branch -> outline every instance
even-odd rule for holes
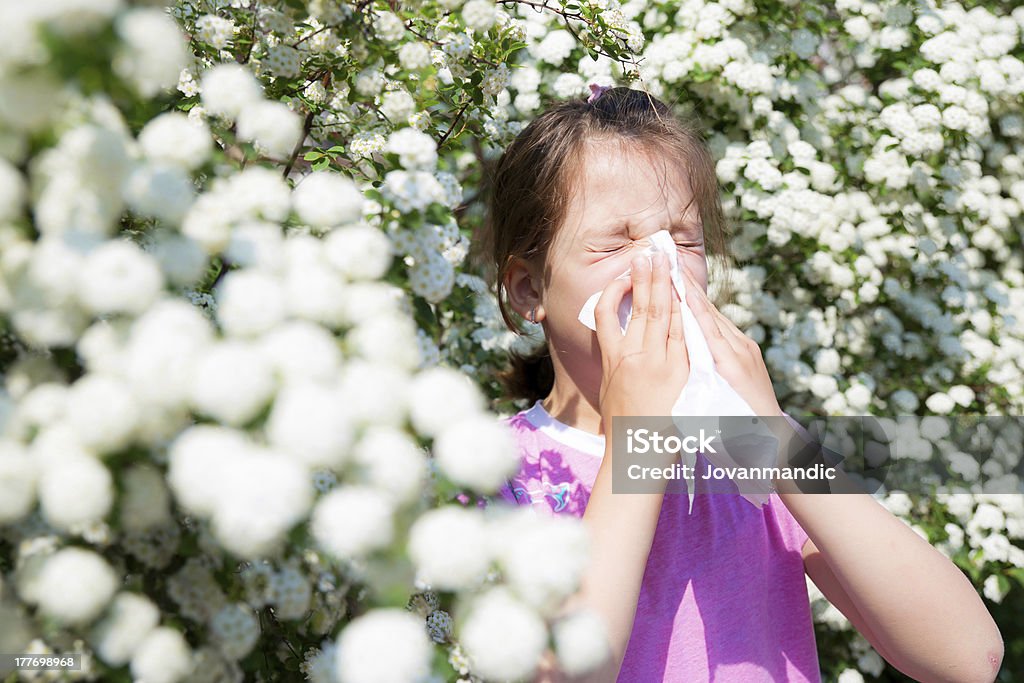
[[[406,29],[415,36],[442,49],[444,44],[436,39],[423,35],[411,27],[413,22],[411,19],[406,23],[404,24]],[[478,63],[482,63],[496,68],[498,63],[470,54],[470,60]]]
[[[303,125],[303,131],[297,143],[283,172],[283,176],[287,178],[291,171],[304,144],[306,138],[309,134],[311,129],[314,116],[313,112],[309,111],[306,115]]]
[[[291,44],[291,47],[296,48],[303,42],[312,37],[326,30],[336,28],[336,26],[326,25],[305,35],[299,39],[295,42]]]
[[[288,177],[306,140],[309,135],[312,128],[314,113],[311,108],[307,113],[304,120],[302,134],[293,151],[283,172],[284,178]],[[325,88],[330,86],[331,76],[329,71],[322,74],[323,84]]]
[[[573,36],[579,44],[586,46],[570,23],[570,18],[586,22],[581,12],[568,12],[563,9],[548,6],[548,0],[537,2],[529,0],[498,0],[499,4],[506,5],[522,4],[534,8],[540,13],[547,10],[561,16],[566,28]],[[621,63],[626,63],[602,50],[599,44],[594,44],[593,48],[595,52]],[[616,36],[615,39],[622,43],[628,52],[628,45],[626,40]],[[631,59],[628,63],[637,67],[638,63],[630,51]]]
[[[504,5],[509,4],[522,4],[537,9],[539,13],[546,9],[560,14],[559,10],[548,6],[547,0],[543,3],[533,2],[526,0],[500,0],[500,4]]]
[[[450,127],[438,141],[438,149],[442,146],[453,130],[461,117],[472,100],[466,100],[455,116]],[[463,124],[463,129],[466,127]]]
[[[250,8],[252,12],[252,23],[250,44],[249,45],[245,56],[241,62],[243,64],[247,64],[251,56],[254,45],[257,39],[256,35],[257,31],[258,15],[258,2],[254,1]]]

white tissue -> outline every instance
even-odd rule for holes
[[[671,414],[681,416],[754,416],[755,412],[749,405],[717,371],[709,347],[698,322],[686,302],[685,285],[678,262],[677,246],[668,230],[661,230],[650,236],[648,245],[642,253],[649,258],[657,251],[664,253],[670,266],[671,281],[679,295],[685,339],[690,365],[689,377],[674,405]],[[755,463],[745,456],[741,461],[730,456],[727,450],[720,449],[716,454],[706,453],[705,458],[718,467],[755,466],[773,467],[777,465],[777,456],[774,448],[767,444]],[[589,328],[596,331],[594,311],[602,292],[591,295],[580,311],[578,319]],[[632,294],[628,291],[622,298],[618,312],[620,328],[625,335],[632,313]],[[768,483],[763,482],[763,491],[740,494],[755,506],[760,507],[769,499],[770,489]],[[694,480],[688,479],[689,504],[692,511]],[[691,466],[696,462],[696,455],[682,454]],[[744,480],[744,488],[756,487],[756,480]],[[615,278],[620,279],[630,277],[631,268]],[[684,429],[683,421],[676,421],[680,429]]]

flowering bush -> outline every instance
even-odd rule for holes
[[[587,540],[575,519],[546,520],[486,502],[517,463],[515,448],[492,414],[520,407],[501,399],[494,377],[509,349],[529,349],[543,339],[507,331],[480,272],[466,257],[483,208],[478,195],[491,161],[548,99],[589,95],[587,83],[633,82],[705,118],[736,235],[735,300],[723,310],[761,344],[784,408],[829,414],[1020,413],[1024,402],[1024,271],[1020,214],[1024,199],[1024,9],[842,1],[831,7],[786,2],[657,3],[569,0],[563,4],[462,0],[346,4],[324,0],[180,0],[173,4],[66,0],[0,5],[0,363],[0,652],[82,653],[83,669],[66,677],[150,681],[257,680],[378,681],[514,679],[529,674],[549,646],[568,670],[587,671],[603,658],[601,627],[591,614],[558,612],[582,572]],[[1000,619],[1010,671],[1024,659],[1024,636],[1009,618],[1024,604],[1024,507],[1019,496],[964,493],[926,498],[891,492],[884,503],[967,570]],[[845,680],[897,677],[810,584],[824,673]],[[565,565],[547,567],[531,549],[555,544],[573,548]]]

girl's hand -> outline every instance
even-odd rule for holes
[[[599,408],[606,431],[610,429],[612,416],[668,416],[689,375],[689,362],[684,339],[681,312],[678,296],[671,284],[668,265],[663,254],[656,254],[652,260],[653,272],[644,256],[633,260],[631,277],[613,281],[603,292],[595,308],[596,333],[601,351],[603,369]],[[632,316],[624,336],[621,331],[617,313],[622,296],[632,288]]]
[[[704,334],[719,373],[751,407],[757,416],[781,416],[783,413],[777,401],[771,381],[758,344],[741,332],[725,315],[720,312],[708,298],[703,288],[686,268],[681,268],[687,287],[687,302]]]

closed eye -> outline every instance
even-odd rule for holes
[[[703,241],[691,242],[675,242],[676,245],[680,247],[695,248],[703,247]],[[599,253],[612,253],[620,250],[629,245],[627,243],[619,246],[602,250],[595,250]]]
[[[680,247],[693,248],[703,247],[703,242],[676,242],[676,245]],[[603,250],[598,250],[598,253],[610,253],[618,251],[624,248],[626,245],[621,246]]]

